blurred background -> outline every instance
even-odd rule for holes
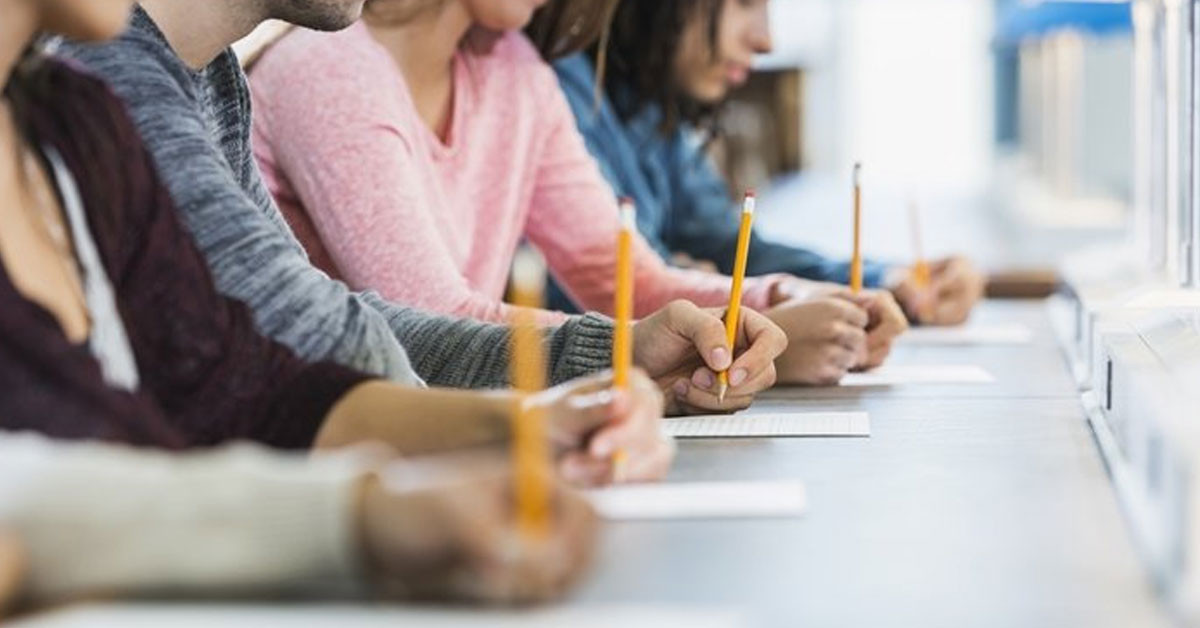
[[[1033,2],[1014,0],[771,0],[775,53],[760,59],[759,70],[725,120],[726,138],[716,153],[736,187],[767,188],[762,225],[776,237],[840,254],[849,250],[849,176],[855,160],[865,165],[867,216],[864,237],[869,254],[898,262],[912,255],[907,206],[917,204],[928,255],[967,251],[992,270],[1058,267],[1065,252],[1093,242],[1122,237],[1134,227],[1133,20],[1129,2]]]

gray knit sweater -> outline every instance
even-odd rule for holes
[[[311,265],[262,182],[250,144],[251,110],[247,83],[233,52],[227,49],[202,71],[193,71],[180,60],[149,16],[139,8],[134,14],[130,28],[119,40],[101,45],[64,45],[60,52],[105,79],[127,105],[184,220],[207,259],[220,291],[249,305],[261,330],[309,360],[328,360],[402,382],[418,383],[418,377],[437,386],[482,388],[507,386],[508,335],[505,327],[429,314],[389,303],[373,292],[355,293]],[[560,382],[607,367],[611,355],[612,323],[604,316],[586,315],[546,333],[551,381]]]

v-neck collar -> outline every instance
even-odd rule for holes
[[[352,26],[354,36],[365,38],[374,53],[380,56],[390,70],[393,78],[402,87],[401,91],[404,99],[404,105],[409,108],[418,123],[420,136],[434,158],[438,160],[447,160],[455,158],[459,153],[464,142],[465,124],[473,99],[471,78],[473,74],[472,64],[468,53],[461,49],[455,53],[452,63],[452,91],[450,120],[446,140],[442,140],[434,129],[430,128],[419,115],[411,89],[406,78],[390,52],[372,36],[367,26],[361,20]]]

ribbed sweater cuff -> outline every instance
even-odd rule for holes
[[[551,377],[553,385],[606,369],[611,366],[614,323],[610,318],[596,313],[590,313],[580,316],[573,317],[551,334],[551,356],[555,359]]]

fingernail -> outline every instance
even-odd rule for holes
[[[687,380],[681,379],[677,380],[673,386],[673,390],[676,395],[680,397],[683,397],[687,395],[690,387]]]
[[[705,370],[699,370],[693,375],[692,382],[695,386],[704,389],[708,389],[712,387],[715,381],[709,371]]]
[[[738,386],[746,380],[748,376],[748,372],[744,369],[739,368],[731,372],[730,377],[730,384],[733,386]]]
[[[710,355],[711,357],[712,366],[719,368],[725,368],[730,360],[728,351],[724,347],[719,347],[712,350]]]

